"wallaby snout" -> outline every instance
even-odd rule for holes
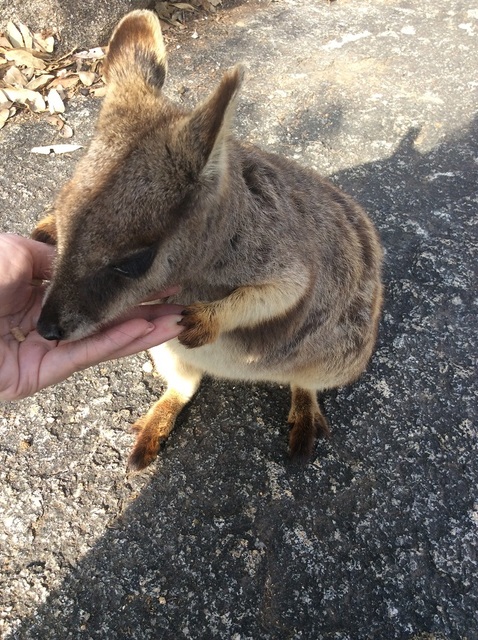
[[[90,301],[87,295],[82,295],[79,286],[74,293],[70,288],[64,290],[55,283],[47,293],[36,327],[39,334],[47,340],[65,340],[78,339],[90,334],[102,325],[102,318],[95,310],[95,303],[93,295]]]

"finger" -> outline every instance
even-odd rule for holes
[[[182,328],[177,324],[182,316],[176,315],[159,316],[149,323],[146,319],[137,318],[124,322],[78,342],[70,343],[70,356],[77,366],[82,369],[103,361],[128,355],[144,350],[178,336]]]
[[[38,279],[50,279],[52,272],[52,263],[56,253],[55,247],[33,240],[26,238],[22,238],[23,242],[25,246],[30,252],[32,259],[32,277]]]
[[[181,316],[177,315],[169,315],[156,318],[150,322],[153,327],[151,331],[135,340],[128,343],[111,354],[109,359],[119,358],[131,355],[146,350],[170,340],[178,336],[184,328],[178,325]]]
[[[182,329],[177,324],[181,316],[162,316],[152,322],[142,319],[130,320],[93,336],[74,342],[61,344],[46,355],[41,371],[40,388],[46,387],[66,379],[76,371],[85,369],[101,362],[137,353],[176,337]]]
[[[120,322],[132,319],[141,318],[148,320],[153,320],[160,317],[170,315],[180,315],[184,307],[180,305],[170,304],[156,304],[152,305],[139,305],[127,311],[113,322],[116,326]]]

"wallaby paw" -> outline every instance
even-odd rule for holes
[[[129,457],[127,465],[127,469],[128,473],[141,471],[151,464],[156,458],[159,452],[161,440],[158,436],[157,432],[152,432],[147,429],[142,429],[140,428],[135,445]]]
[[[209,344],[215,341],[219,334],[219,325],[212,305],[205,303],[196,303],[187,307],[182,311],[183,318],[178,324],[185,327],[178,337],[180,343],[189,348],[194,348]]]
[[[317,437],[326,439],[330,438],[331,435],[328,420],[320,413],[314,416],[317,433]]]
[[[292,425],[289,437],[289,445],[290,457],[295,461],[301,463],[307,463],[312,457],[317,438],[326,438],[330,437],[330,432],[327,420],[321,413],[306,413],[299,415],[289,415],[289,421]]]
[[[305,464],[309,461],[312,456],[317,435],[315,423],[311,415],[304,415],[294,421],[289,436],[289,450],[291,459],[297,462]]]
[[[127,467],[128,472],[141,471],[154,461],[158,454],[162,443],[168,438],[174,426],[176,418],[189,399],[172,389],[168,389],[159,401],[154,404],[147,413],[138,419],[131,428],[136,434],[136,442],[130,455]]]
[[[139,434],[143,429],[146,423],[146,418],[147,417],[143,416],[142,417],[138,419],[135,423],[129,426],[130,431],[135,434]]]
[[[55,216],[50,214],[41,220],[37,225],[31,234],[32,239],[43,243],[52,245],[56,245],[57,241],[57,237],[56,224]]]

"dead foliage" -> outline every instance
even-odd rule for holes
[[[37,114],[42,114],[51,125],[56,128],[62,137],[71,138],[74,132],[71,126],[67,124],[64,114],[66,101],[79,92],[85,95],[103,96],[106,90],[102,74],[102,61],[105,55],[105,50],[99,47],[85,51],[72,51],[62,56],[55,56],[54,51],[55,39],[53,33],[44,32],[34,33],[24,24],[9,22],[5,33],[0,34],[0,128],[20,111],[25,110]]]
[[[171,2],[158,0],[151,5],[162,22],[179,29],[184,29],[188,18],[194,14],[201,11],[205,11],[210,14],[214,14],[223,3],[222,0],[190,0],[187,2]]]
[[[5,33],[0,33],[0,129],[12,118],[23,111],[38,114],[57,130],[62,138],[71,138],[74,134],[73,128],[67,123],[65,115],[65,102],[78,93],[100,97],[104,96],[106,88],[102,72],[103,61],[108,47],[98,47],[83,51],[73,50],[65,55],[55,55],[55,34],[47,31],[33,32],[25,24],[9,22]],[[170,29],[185,29],[188,18],[199,12],[215,13],[223,0],[189,0],[189,2],[177,2],[159,1],[153,2],[151,8],[155,10],[161,21],[164,32]],[[195,30],[192,37],[199,37]]]

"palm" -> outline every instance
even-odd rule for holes
[[[7,396],[18,397],[33,393],[38,387],[43,363],[49,352],[56,347],[56,343],[50,343],[42,339],[34,329],[39,315],[44,291],[44,287],[32,283],[32,279],[46,277],[45,273],[35,273],[36,265],[31,253],[24,241],[13,236],[2,236],[0,244],[0,272],[4,285],[0,302],[0,388]],[[18,341],[22,335],[26,338],[22,341]],[[45,254],[48,255],[49,248],[45,248]]]

